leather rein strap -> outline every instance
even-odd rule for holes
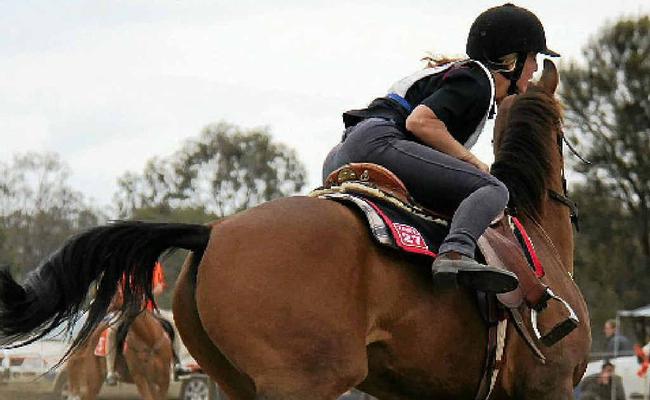
[[[548,191],[550,198],[561,203],[570,209],[570,220],[575,226],[577,231],[579,231],[579,216],[577,203],[570,199],[568,196],[567,182],[565,177],[564,162],[562,161],[561,175],[563,190],[564,193],[559,193],[548,188]],[[566,143],[571,152],[587,165],[592,164],[580,155],[567,140],[561,127],[559,127],[560,133],[557,140],[557,144],[560,155],[563,161],[563,145]]]
[[[576,226],[576,230],[579,231],[579,219],[578,208],[577,203],[572,200],[567,196],[559,193],[548,188],[548,191],[550,198],[559,202],[566,206],[570,209],[570,218],[572,223]]]

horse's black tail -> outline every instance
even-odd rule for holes
[[[152,299],[151,288],[155,263],[164,252],[177,248],[203,251],[209,238],[210,226],[189,224],[130,222],[123,221],[96,227],[71,238],[45,262],[28,275],[24,285],[18,284],[7,270],[0,270],[0,345],[24,345],[43,337],[65,321],[72,327],[85,305],[90,286],[96,283],[96,293],[89,307],[87,319],[65,356],[67,356],[84,342],[105,316],[122,277],[126,276],[122,311],[127,313],[138,312],[146,299]]]

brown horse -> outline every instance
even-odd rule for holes
[[[128,332],[124,340],[124,347],[123,358],[118,357],[116,363],[116,370],[120,371],[121,380],[128,383],[135,383],[142,399],[149,400],[162,400],[166,398],[169,385],[172,354],[172,348],[170,339],[158,320],[150,311],[145,310],[129,323]],[[67,362],[68,384],[68,394],[71,399],[94,400],[100,391],[106,377],[106,364],[105,357],[95,355],[95,349],[103,331],[108,325],[100,324],[98,328],[93,332],[86,343],[71,355]]]
[[[475,399],[486,356],[486,329],[473,293],[465,289],[437,291],[432,288],[429,263],[376,245],[358,214],[339,203],[308,197],[293,197],[270,202],[207,226],[124,222],[95,228],[71,239],[20,286],[7,273],[0,275],[0,330],[8,342],[36,339],[76,312],[90,284],[99,279],[99,289],[89,312],[90,316],[73,346],[81,344],[101,319],[122,273],[129,275],[124,307],[136,308],[150,293],[153,264],[164,250],[175,247],[193,250],[178,279],[174,301],[175,321],[189,352],[232,399],[332,399],[355,386],[382,399]],[[562,133],[559,106],[552,96],[557,84],[557,70],[548,63],[539,85],[512,101],[509,113],[501,111],[497,127],[495,174],[509,186],[514,203],[546,269],[545,283],[571,304],[580,319],[580,326],[555,346],[543,349],[547,364],[537,361],[511,327],[508,331],[504,361],[492,399],[572,399],[572,389],[584,371],[591,342],[586,305],[572,278],[573,237],[568,207],[548,196],[549,191],[563,192],[563,160],[559,145]],[[560,319],[552,307],[541,314],[541,325]]]
[[[94,350],[106,325],[101,323],[98,328],[91,335],[85,345],[79,348],[71,355],[66,364],[65,371],[67,375],[67,398],[71,400],[93,400],[97,398],[105,379],[106,373],[106,366],[104,357],[96,356]]]

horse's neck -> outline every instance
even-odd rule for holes
[[[525,218],[524,224],[536,243],[536,246],[542,246],[546,249],[550,256],[560,261],[561,267],[572,275],[573,273],[573,262],[574,244],[573,231],[570,216],[570,210],[567,206],[551,198],[547,193],[546,198],[543,202],[539,220],[536,221],[531,218]],[[559,193],[563,193],[562,172],[561,168],[562,164],[562,159],[558,156],[554,163],[558,167],[553,171],[552,178],[549,183],[549,189]]]
[[[568,272],[573,273],[574,242],[573,231],[570,216],[570,209],[566,206],[554,200],[548,200],[546,204],[546,209],[544,215],[548,216],[542,222],[542,226],[551,238],[556,249]]]

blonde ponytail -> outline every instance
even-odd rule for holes
[[[468,58],[464,57],[456,56],[451,56],[436,54],[431,53],[433,52],[426,52],[425,56],[424,56],[419,60],[425,62],[424,68],[431,68],[435,67],[454,62],[465,60]]]

